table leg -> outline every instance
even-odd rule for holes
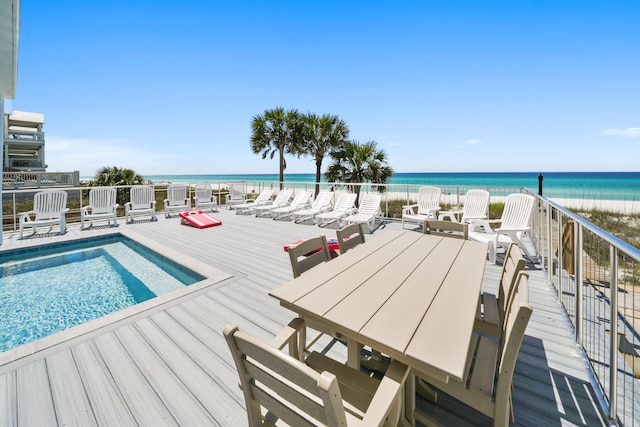
[[[347,352],[348,356],[347,363],[348,366],[359,371],[360,369],[360,354],[363,348],[363,345],[347,337]]]
[[[414,411],[416,406],[415,387],[415,381],[416,377],[411,369],[405,383],[403,392],[404,396],[404,405],[402,409],[401,417],[401,421],[405,424],[413,426],[415,425]]]

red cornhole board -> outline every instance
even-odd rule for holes
[[[222,221],[212,217],[201,210],[191,211],[180,212],[179,215],[181,218],[181,224],[191,225],[200,229],[221,225]]]
[[[339,246],[337,238],[327,239],[327,245],[333,259],[337,256],[337,250],[339,250]],[[292,248],[305,241],[307,239],[303,239],[284,245],[284,252],[288,252],[289,248]],[[317,248],[316,250],[306,255],[307,257],[313,253],[317,252],[321,250],[321,248]],[[350,238],[346,238],[344,240],[346,241]]]

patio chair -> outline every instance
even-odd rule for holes
[[[398,361],[393,362],[380,381],[314,351],[303,362],[295,357],[300,331],[304,331],[304,320],[296,318],[269,345],[241,331],[234,325],[225,326],[223,334],[228,344],[238,372],[247,410],[248,425],[252,427],[281,425],[302,426],[320,425],[333,426],[395,426],[399,420],[402,398],[402,390],[410,369]],[[285,346],[289,346],[289,355],[281,351]]]
[[[288,249],[293,275],[294,279],[298,277],[303,273],[315,266],[323,262],[327,262],[331,260],[331,256],[327,243],[326,236],[322,235],[317,237],[308,239],[295,246]]]
[[[55,191],[43,191],[35,193],[34,200],[33,209],[27,212],[23,212],[19,214],[19,238],[23,239],[23,232],[24,228],[33,228],[33,234],[36,234],[38,226],[49,226],[49,233],[54,225],[59,225],[59,234],[64,234],[66,231],[66,223],[65,214],[70,210],[66,207],[67,199],[67,191],[57,190]]]
[[[276,220],[286,218],[291,219],[291,213],[300,210],[305,207],[310,207],[309,200],[312,194],[310,191],[298,191],[293,200],[290,204],[280,207],[275,208],[270,211],[273,219]]]
[[[436,215],[440,209],[440,205],[441,189],[437,187],[427,186],[420,188],[418,194],[418,204],[405,205],[402,207],[403,211],[402,216],[402,229],[405,223],[415,223],[422,225],[426,219],[436,220]]]
[[[347,216],[342,219],[342,224],[346,225],[354,223],[361,223],[368,225],[369,234],[373,232],[376,219],[382,224],[382,212],[380,208],[381,200],[381,196],[378,194],[364,194],[356,213]]]
[[[89,192],[89,204],[81,208],[80,212],[81,216],[81,229],[84,229],[85,221],[89,221],[89,227],[93,227],[93,221],[105,219],[107,220],[107,225],[110,226],[113,220],[113,226],[117,226],[117,209],[119,205],[116,201],[116,197],[117,189],[110,187],[100,187],[98,188],[92,188]]]
[[[334,222],[338,222],[339,225],[341,219],[355,212],[354,206],[357,196],[355,193],[342,193],[333,208],[329,211],[315,215],[314,221],[318,226],[323,227]]]
[[[513,373],[517,358],[532,311],[529,301],[528,275],[522,274],[518,288],[514,295],[508,319],[499,341],[487,336],[474,335],[471,343],[475,353],[464,382],[454,381],[445,382],[416,371],[418,376],[453,399],[438,394],[437,403],[426,401],[420,410],[416,410],[415,419],[426,425],[442,425],[439,416],[444,411],[461,411],[460,402],[493,419],[495,426],[505,427],[515,420],[511,398]],[[451,402],[451,407],[447,408],[447,402]]]
[[[423,233],[433,235],[444,237],[461,239],[468,240],[468,224],[449,221],[431,220],[426,220],[423,225]]]
[[[489,262],[495,264],[497,248],[515,242],[531,258],[533,254],[528,249],[523,240],[524,234],[530,230],[529,224],[534,202],[534,197],[526,194],[515,193],[507,196],[501,219],[497,220],[472,220],[470,224],[469,239],[488,243]],[[500,227],[495,229],[491,229],[491,224],[500,223]]]
[[[194,198],[195,204],[195,208],[198,210],[204,210],[209,209],[213,212],[218,211],[217,197],[213,194],[212,187],[209,183],[201,183],[195,185],[195,194]]]
[[[127,223],[131,223],[134,221],[134,217],[139,216],[145,216],[149,215],[151,217],[151,221],[157,221],[156,212],[156,206],[155,193],[153,187],[146,185],[136,185],[131,187],[130,192],[130,201],[125,204],[125,219]]]
[[[506,253],[498,286],[498,294],[483,292],[480,296],[474,329],[479,332],[499,338],[506,321],[506,315],[509,311],[510,306],[514,293],[517,289],[517,283],[519,279],[519,274],[526,268],[526,261],[517,245],[513,242],[509,247]]]
[[[234,208],[236,210],[236,214],[250,214],[256,207],[268,204],[272,196],[275,191],[274,189],[263,189],[260,193],[255,199],[249,199],[244,203],[235,205]]]
[[[343,254],[348,250],[360,244],[365,243],[365,238],[362,225],[361,223],[353,223],[336,231],[337,238],[339,247],[340,253]]]
[[[441,211],[438,216],[438,220],[442,220],[448,217],[453,222],[469,223],[473,220],[480,220],[488,218],[488,213],[490,194],[488,191],[476,189],[468,190],[464,198],[464,202],[463,209],[448,211]]]
[[[311,219],[313,220],[316,215],[327,211],[332,207],[330,206],[334,196],[334,192],[320,192],[314,201],[311,207],[298,210],[290,213],[291,218],[293,218],[294,222],[299,223]]]
[[[271,216],[271,210],[276,208],[285,206],[289,203],[293,190],[289,189],[284,189],[279,191],[279,192],[274,200],[257,207],[253,208],[253,212],[255,212],[256,217],[267,215]]]
[[[240,182],[236,182],[227,184],[228,192],[225,198],[225,204],[228,209],[233,209],[233,205],[242,204],[246,202],[246,197],[244,191],[244,183]]]
[[[163,200],[165,217],[167,218],[171,217],[171,213],[178,212],[187,211],[191,209],[191,202],[187,195],[187,189],[185,184],[171,184],[167,186],[167,198]]]

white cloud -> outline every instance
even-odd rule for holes
[[[464,142],[465,145],[475,145],[480,143],[480,140],[472,138],[473,139],[469,139]]]
[[[629,138],[640,137],[640,128],[633,128],[619,129],[611,128],[613,129],[608,129],[603,132],[604,135],[615,135],[627,137]]]

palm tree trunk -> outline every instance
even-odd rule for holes
[[[315,193],[314,198],[318,196],[320,189],[321,171],[322,159],[318,160],[316,160],[316,175],[315,180],[316,184],[315,185]]]
[[[280,181],[279,185],[279,189],[282,190],[283,189],[284,173],[285,166],[284,154],[284,150],[279,150],[279,160],[280,164],[279,171],[279,181]]]

